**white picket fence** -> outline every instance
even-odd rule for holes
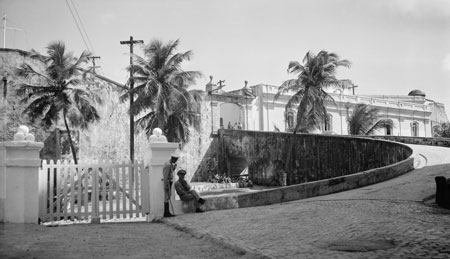
[[[142,162],[129,163],[131,162],[114,163],[105,161],[95,162],[80,162],[76,164],[67,161],[54,163],[51,160],[48,164],[45,159],[39,171],[40,209],[40,220],[44,222],[64,220],[83,220],[104,219],[126,219],[144,217],[149,205],[148,198],[148,182],[149,173]]]

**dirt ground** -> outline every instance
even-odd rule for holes
[[[237,249],[226,247],[204,238],[199,239],[161,223],[132,222],[128,223],[79,224],[53,227],[46,227],[41,225],[25,224],[0,224],[0,258],[88,258],[219,258],[236,258],[247,259],[258,258],[253,255],[245,254]]]

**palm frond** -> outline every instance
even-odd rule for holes
[[[288,72],[297,75],[296,79],[289,80],[279,87],[278,91],[274,99],[278,98],[281,94],[293,89],[297,91],[302,91],[302,95],[294,94],[285,109],[291,108],[298,103],[298,106],[296,131],[307,131],[320,125],[327,120],[327,114],[326,103],[336,104],[333,98],[326,92],[322,89],[332,85],[340,86],[344,83],[335,78],[336,70],[339,66],[349,67],[351,63],[347,60],[341,60],[337,54],[322,50],[317,55],[309,51],[306,54],[303,59],[303,65],[296,61],[291,61],[288,66]]]
[[[277,91],[277,92],[274,97],[274,101],[278,99],[281,95],[291,90],[297,91],[300,87],[298,84],[298,80],[296,79],[290,79],[285,81],[284,81],[281,86],[280,85]]]

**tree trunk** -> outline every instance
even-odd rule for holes
[[[61,159],[61,143],[60,132],[58,128],[56,126],[54,131],[55,141],[55,145],[56,147],[54,160],[56,161]],[[57,125],[56,122],[55,124]]]
[[[73,157],[74,163],[77,164],[77,158],[75,148],[72,139],[69,127],[67,122],[66,115],[67,114],[63,113],[64,122],[68,136],[68,138],[69,142]]]

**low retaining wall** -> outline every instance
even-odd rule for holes
[[[334,193],[362,187],[391,179],[413,170],[414,166],[414,159],[412,155],[408,158],[394,164],[349,175],[322,180],[273,189],[243,194],[208,198],[206,204],[206,210],[212,210],[238,208],[258,206],[268,205],[302,199]]]
[[[249,178],[257,185],[270,186],[288,186],[303,183],[341,177],[372,169],[384,167],[401,161],[407,158],[412,154],[412,150],[406,146],[395,142],[362,137],[313,134],[299,134],[272,132],[223,130],[219,130],[218,148],[219,168],[229,176],[236,177],[243,173],[248,174]]]

